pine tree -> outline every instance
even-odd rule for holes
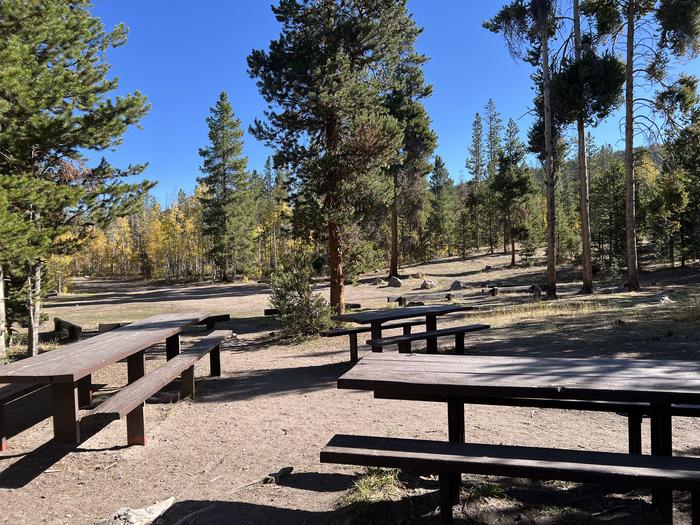
[[[551,70],[550,41],[556,32],[558,21],[556,14],[556,2],[552,0],[514,0],[512,3],[502,8],[496,16],[484,23],[484,27],[493,32],[504,34],[511,55],[527,61],[538,69],[534,78],[538,92],[536,99],[536,107],[541,125],[536,122],[535,127],[541,127],[542,145],[542,161],[544,166],[547,197],[547,297],[551,299],[556,298],[556,207],[555,203],[556,187],[555,152],[556,144],[550,92],[550,78]]]
[[[583,0],[581,6],[582,12],[594,18],[598,39],[625,32],[625,175],[627,290],[639,291],[640,287],[637,248],[637,193],[635,169],[635,137],[641,130],[656,137],[660,132],[654,119],[647,115],[642,119],[635,117],[643,108],[653,114],[669,100],[668,94],[679,91],[679,84],[684,82],[683,76],[674,83],[666,78],[672,59],[697,54],[700,49],[700,3],[684,0],[625,0],[617,2],[606,0]],[[662,87],[655,99],[634,94],[642,77],[646,90],[655,85]]]
[[[10,206],[22,211],[22,218],[31,224],[31,258],[22,262],[27,283],[27,308],[29,315],[28,354],[37,354],[42,293],[41,279],[44,262],[52,255],[74,253],[88,237],[94,225],[105,224],[116,216],[127,214],[151,184],[147,182],[136,184],[123,183],[120,179],[141,172],[145,166],[131,166],[125,170],[116,170],[104,161],[95,168],[83,167],[81,153],[86,150],[103,150],[116,147],[127,128],[138,123],[149,109],[141,93],[113,97],[118,87],[117,79],[107,77],[106,51],[126,42],[126,29],[121,25],[106,33],[100,20],[90,14],[88,0],[7,0],[2,3],[0,30],[0,63],[4,64],[0,81],[3,100],[11,101],[3,115],[3,125],[0,130],[0,173],[14,184],[24,186],[24,192]]]
[[[421,200],[422,192],[415,193],[417,179],[425,177],[430,171],[429,159],[435,149],[437,140],[435,134],[430,127],[430,120],[422,101],[432,94],[432,86],[425,84],[422,66],[427,60],[426,56],[417,54],[412,50],[396,70],[393,89],[387,95],[386,104],[391,116],[395,118],[403,130],[402,144],[399,159],[388,168],[388,175],[392,178],[393,196],[391,204],[391,230],[389,276],[399,276],[399,222],[415,222],[415,217],[423,207]]]
[[[257,121],[251,130],[257,137],[277,149],[277,161],[292,168],[296,223],[309,221],[316,237],[327,240],[330,266],[330,304],[339,312],[344,312],[344,236],[344,230],[357,223],[356,210],[361,202],[386,202],[385,187],[380,178],[385,166],[392,163],[401,147],[402,128],[383,103],[383,95],[392,87],[386,83],[393,77],[393,68],[402,63],[405,51],[411,49],[420,31],[406,9],[406,0],[282,0],[272,10],[283,27],[280,37],[272,42],[268,51],[256,50],[248,58],[249,72],[258,82],[261,93],[268,104],[267,123]],[[318,227],[322,220],[325,232]]]
[[[498,170],[498,164],[501,148],[501,135],[503,128],[501,114],[497,111],[494,100],[489,99],[485,109],[485,115],[487,136],[486,145],[486,183],[482,193],[487,220],[488,236],[490,253],[494,253],[495,246],[497,239],[496,225],[498,221],[498,205],[490,187],[493,179]]]
[[[201,196],[204,232],[211,242],[209,255],[213,261],[221,278],[226,281],[231,277],[230,273],[245,272],[253,259],[252,231],[254,218],[252,197],[249,187],[247,167],[247,158],[243,156],[243,132],[240,121],[236,118],[226,93],[221,91],[219,98],[207,119],[209,143],[207,147],[200,149],[199,153],[203,160],[201,171],[205,175],[197,180],[205,189]]]
[[[466,163],[467,170],[471,174],[472,178],[468,190],[468,196],[466,200],[466,205],[472,209],[472,218],[474,226],[474,240],[476,249],[480,249],[480,208],[482,205],[481,199],[482,181],[486,175],[486,162],[487,156],[483,133],[483,122],[480,113],[477,112],[474,118],[472,126],[472,143],[469,149],[469,156]],[[467,217],[463,218],[466,222]]]
[[[515,216],[518,212],[517,208],[532,191],[530,175],[524,164],[525,154],[525,147],[518,137],[519,131],[515,122],[510,118],[506,130],[504,144],[499,160],[498,170],[494,176],[492,183],[492,187],[499,197],[500,204],[505,218],[507,238],[510,240],[511,266],[515,266],[515,230],[514,226]]]
[[[432,257],[439,255],[442,251],[446,251],[450,254],[452,244],[452,235],[455,230],[456,214],[456,197],[453,182],[441,157],[436,156],[434,162],[429,184],[429,188],[431,196],[431,206],[427,221],[427,226],[431,241]]]

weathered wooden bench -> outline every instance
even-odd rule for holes
[[[656,456],[498,445],[467,444],[450,442],[361,436],[335,435],[322,451],[320,457],[321,463],[345,464],[414,470],[419,472],[439,474],[441,523],[452,524],[452,507],[459,494],[454,494],[450,477],[461,473],[599,484],[615,487],[690,491],[692,495],[692,524],[700,525],[700,458]]]
[[[7,451],[7,431],[5,409],[6,404],[19,399],[33,392],[47,387],[49,385],[35,384],[23,384],[19,383],[0,386],[0,452]]]
[[[113,421],[126,416],[128,445],[146,445],[144,407],[145,401],[180,376],[181,380],[181,397],[194,397],[195,390],[194,373],[194,365],[206,354],[210,354],[210,376],[220,376],[220,343],[233,334],[226,330],[219,330],[205,336],[180,353],[169,358],[167,362],[150,373],[143,375],[143,370],[136,370],[137,367],[143,367],[143,362],[135,364],[133,360],[129,363],[129,384],[91,411],[90,415],[103,421]]]
[[[399,353],[411,353],[411,341],[424,340],[448,336],[455,336],[455,355],[464,355],[465,351],[465,334],[478,331],[489,329],[491,325],[477,324],[473,325],[461,326],[410,334],[406,334],[397,336],[368,340],[367,344],[373,347],[381,348],[385,346],[398,345]]]
[[[358,359],[358,334],[371,332],[371,326],[358,326],[360,327],[340,328],[334,329],[321,333],[321,337],[334,337],[348,335],[350,343],[350,350],[351,362],[356,362]],[[425,320],[413,320],[387,324],[382,326],[382,330],[403,329],[404,335],[411,334],[411,327],[416,326],[425,325]]]
[[[59,333],[65,330],[68,334],[67,341],[72,342],[78,341],[82,335],[82,327],[71,322],[56,317],[54,320],[54,332],[58,334]]]

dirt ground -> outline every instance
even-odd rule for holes
[[[197,399],[177,402],[166,392],[146,404],[147,447],[127,447],[124,420],[102,428],[86,421],[82,432],[89,437],[77,448],[51,442],[50,393],[43,391],[8,405],[9,450],[0,456],[0,523],[15,524],[55,523],[88,524],[103,522],[123,507],[140,508],[174,495],[176,502],[157,523],[165,525],[235,523],[415,523],[436,520],[431,513],[438,505],[435,479],[401,476],[401,493],[390,500],[360,505],[346,502],[359,468],[319,464],[319,451],[336,432],[437,439],[447,439],[446,407],[437,404],[373,399],[371,393],[336,389],[336,378],[350,368],[347,339],[315,339],[296,344],[282,343],[275,334],[277,321],[261,316],[268,303],[265,284],[159,285],[131,282],[77,281],[72,294],[53,300],[46,312],[94,330],[99,322],[131,321],[157,313],[206,309],[212,313],[231,313],[232,322],[219,324],[240,334],[223,348],[221,378],[209,378],[206,360],[197,367]],[[562,300],[534,303],[528,294],[485,295],[482,284],[538,284],[543,276],[542,266],[507,268],[508,256],[478,256],[465,261],[454,259],[403,269],[407,277],[401,290],[371,284],[371,274],[348,289],[347,299],[368,308],[387,306],[386,296],[416,292],[423,277],[437,281],[439,290],[447,289],[454,279],[472,284],[460,301],[482,307],[478,312],[441,319],[441,327],[476,321],[490,323],[493,329],[469,337],[469,352],[485,355],[596,356],[699,359],[700,268],[652,269],[643,274],[644,293],[614,294],[623,278],[611,274],[598,283],[599,292],[592,297],[579,296],[573,270],[562,272]],[[464,477],[462,523],[651,523],[650,498],[647,492],[621,493],[590,486]],[[467,406],[467,437],[469,441],[625,452],[627,445],[626,419],[614,414],[501,407]],[[674,418],[674,451],[682,455],[700,455],[700,420]],[[96,404],[126,382],[126,365],[117,363],[95,374]],[[276,484],[255,483],[262,477],[288,466],[295,470]],[[688,499],[679,493],[675,501],[678,523],[688,522]],[[148,370],[164,361],[164,349],[157,347],[148,356]],[[645,420],[644,447],[648,449],[649,427]]]

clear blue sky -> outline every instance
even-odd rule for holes
[[[120,78],[120,92],[142,91],[148,98],[153,109],[142,122],[143,129],[130,129],[119,149],[104,156],[121,168],[131,163],[149,162],[146,178],[158,181],[154,194],[163,203],[171,202],[178,190],[192,191],[199,172],[198,148],[207,144],[205,117],[222,89],[228,92],[235,111],[246,129],[255,117],[261,117],[265,106],[252,79],[247,74],[246,58],[252,49],[265,48],[279,33],[279,27],[270,10],[271,0],[201,0],[194,2],[179,0],[95,0],[93,12],[109,28],[122,21],[130,28],[129,42],[108,55],[113,74]],[[434,95],[426,104],[439,139],[438,154],[444,158],[453,178],[459,181],[463,172],[473,116],[492,97],[505,120],[515,118],[524,135],[532,119],[525,114],[532,100],[530,66],[512,61],[501,38],[481,28],[482,21],[494,14],[501,2],[478,2],[474,0],[409,0],[409,8],[424,31],[418,42],[419,50],[432,58],[426,67],[426,78],[434,85]],[[247,133],[245,140],[245,151],[251,168],[261,169],[270,152]],[[620,147],[619,114],[594,131],[597,144],[610,143]],[[690,73],[700,75],[700,59],[683,67]]]

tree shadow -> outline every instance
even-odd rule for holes
[[[197,401],[210,403],[216,402],[253,399],[258,397],[289,393],[302,394],[328,388],[334,388],[339,377],[350,369],[355,364],[347,362],[342,362],[315,366],[310,366],[252,371],[219,378],[203,378],[198,383],[198,394]]]
[[[219,284],[220,285],[184,286],[152,287],[148,286],[133,287],[128,291],[108,290],[94,291],[86,295],[60,296],[55,298],[44,306],[48,309],[59,308],[67,305],[94,306],[124,305],[136,303],[170,302],[228,298],[232,299],[249,296],[269,293],[269,287],[265,285],[255,284],[233,285]]]
[[[102,449],[84,449],[79,445],[59,443],[52,439],[35,449],[23,455],[17,454],[11,458],[21,458],[0,471],[0,488],[11,489],[18,489],[24,487],[66,456],[71,453],[78,452],[93,453],[97,451],[111,451],[120,450],[127,447],[126,445],[115,446]],[[94,418],[84,417],[81,421],[81,437],[84,442],[103,429],[109,423],[101,422]],[[0,461],[7,458],[0,456]]]

